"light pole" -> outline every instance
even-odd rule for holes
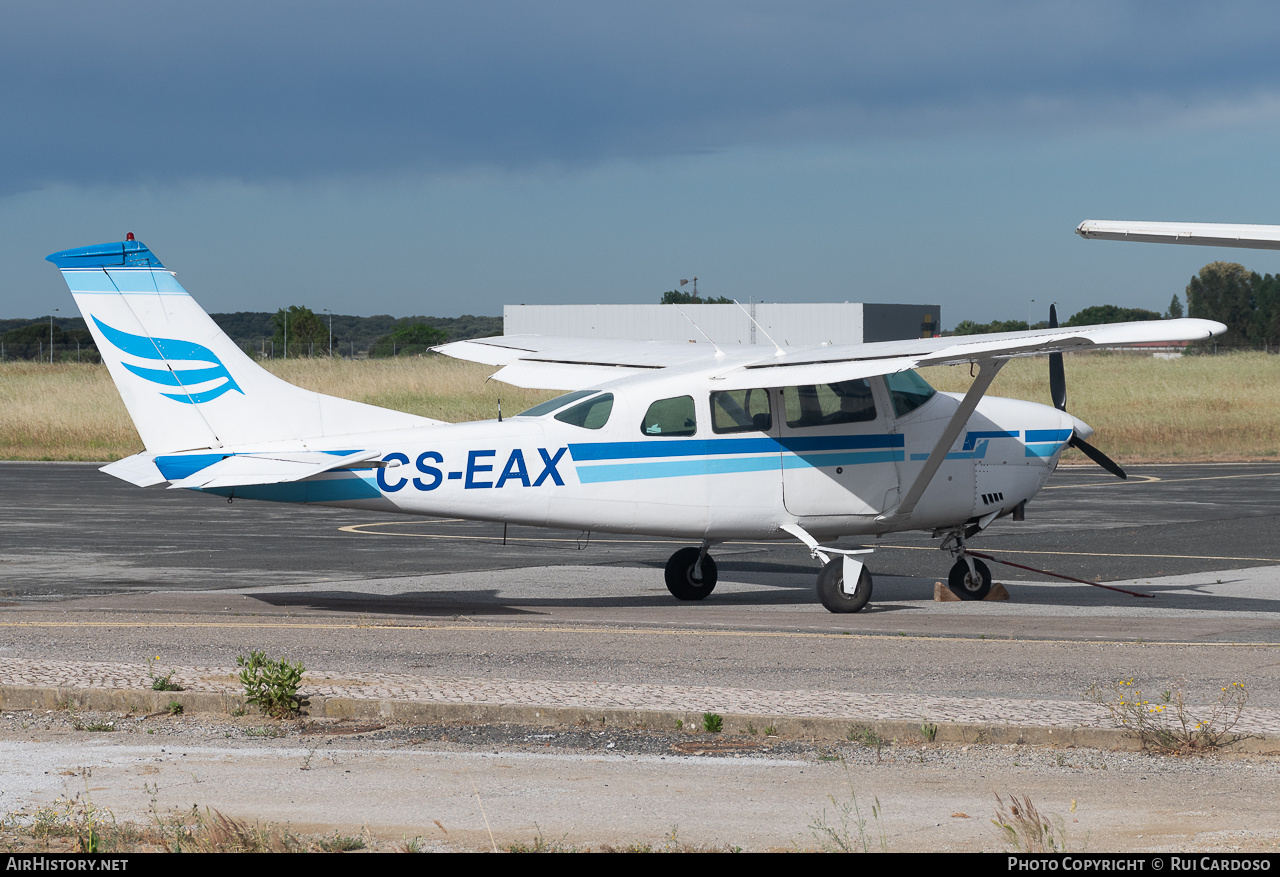
[[[53,314],[59,313],[59,309],[54,308],[50,316],[50,364],[53,364],[53,344],[54,318]]]
[[[332,321],[332,313],[327,307],[323,310],[329,317],[329,356],[332,360],[333,352],[333,344]]]

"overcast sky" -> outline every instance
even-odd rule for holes
[[[1280,253],[1082,241],[1072,231],[1085,218],[1279,223],[1280,9],[1274,3],[1124,2],[530,2],[130,2],[45,2],[7,5],[0,35],[0,318],[72,312],[75,306],[45,254],[137,234],[209,311],[273,310],[292,303],[356,314],[499,314],[505,303],[650,302],[696,273],[701,293],[759,300],[940,303],[946,328],[963,319],[1042,318],[1052,300],[1067,314],[1100,302],[1164,311],[1203,263],[1223,258],[1265,273],[1280,273]]]

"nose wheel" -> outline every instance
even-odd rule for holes
[[[687,601],[701,600],[712,592],[717,582],[717,569],[715,561],[704,549],[690,547],[676,551],[667,562],[665,569],[665,583],[671,594],[678,600]]]
[[[833,613],[851,613],[858,612],[866,606],[872,594],[872,576],[861,563],[849,564],[850,577],[857,576],[856,584],[849,588],[845,588],[846,561],[844,556],[838,556],[825,564],[819,574],[817,584],[817,591],[820,601],[827,610]]]
[[[980,560],[966,554],[959,558],[950,570],[948,581],[949,589],[962,600],[983,600],[991,590],[992,578],[989,568]]]

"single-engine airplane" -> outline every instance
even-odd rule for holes
[[[677,537],[699,544],[675,551],[665,567],[666,587],[680,601],[706,598],[718,581],[710,546],[733,539],[798,539],[822,565],[817,582],[818,599],[831,612],[859,612],[872,596],[872,578],[859,557],[868,550],[823,546],[821,539],[922,529],[932,532],[955,560],[948,584],[962,599],[981,599],[991,589],[991,572],[966,550],[966,541],[1004,515],[1020,520],[1026,503],[1040,491],[1067,446],[1074,446],[1121,478],[1124,471],[1086,441],[1094,430],[1068,413],[1061,351],[1206,338],[1226,330],[1220,323],[1194,319],[1058,328],[1019,332],[874,343],[720,350],[714,343],[643,342],[507,335],[443,344],[439,353],[501,367],[493,377],[520,387],[570,391],[508,419],[452,424],[303,390],[265,372],[223,333],[146,246],[129,235],[125,241],[66,250],[47,257],[62,271],[147,450],[101,469],[138,486],[167,485],[226,496],[573,529]],[[1012,357],[1049,353],[1053,406],[984,396],[997,372]],[[977,376],[964,395],[935,392],[913,369],[933,364],[970,364]]]

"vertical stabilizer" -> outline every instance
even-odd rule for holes
[[[437,421],[307,391],[280,380],[253,362],[216,324],[140,241],[131,240],[62,251],[46,258],[60,268],[148,452],[154,453],[300,439],[314,439],[433,424]]]

